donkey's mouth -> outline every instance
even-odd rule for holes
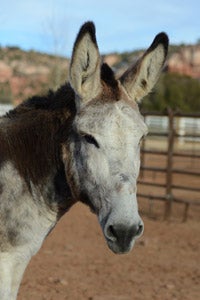
[[[109,240],[110,239],[106,239],[108,247],[110,248],[110,250],[116,254],[125,254],[129,253],[132,249],[134,245],[135,241],[135,239],[134,239],[128,244],[124,244]]]

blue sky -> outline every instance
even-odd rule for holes
[[[32,49],[44,52],[55,53],[70,56],[72,49],[74,40],[81,24],[88,20],[92,20],[96,23],[97,38],[101,54],[102,53],[129,51],[147,47],[158,32],[163,31],[167,32],[170,38],[171,44],[188,43],[195,43],[200,37],[200,0],[163,0],[159,1],[151,0],[123,0],[119,1],[107,0],[23,0],[0,0],[0,45],[4,46],[9,45],[15,45],[27,50]]]

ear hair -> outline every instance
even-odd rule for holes
[[[156,36],[151,45],[141,58],[137,62],[135,65],[130,68],[121,76],[120,80],[122,84],[132,99],[138,101],[150,92],[153,87],[157,81],[161,72],[163,66],[166,58],[168,47],[168,41],[169,43],[168,36],[162,32]]]
[[[81,28],[79,32],[74,45],[72,57],[70,67],[69,77],[70,79],[70,83],[74,90],[85,103],[95,97],[100,91],[100,57],[97,43],[95,33],[95,25],[91,22],[86,22]]]
[[[81,26],[81,27],[78,33],[74,44],[73,51],[74,52],[82,38],[86,35],[84,34],[89,34],[92,42],[93,42],[95,46],[96,44],[97,50],[98,48],[96,37],[96,31],[94,23],[90,21],[89,21],[85,23]],[[73,54],[72,57],[73,59]]]

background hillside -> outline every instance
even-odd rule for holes
[[[17,104],[35,94],[42,94],[47,92],[49,88],[56,89],[67,80],[68,76],[67,72],[69,63],[67,58],[44,54],[33,51],[26,52],[16,47],[0,47],[0,103],[12,103]],[[162,75],[156,87],[148,97],[142,102],[142,108],[145,110],[163,111],[169,106],[176,110],[184,112],[195,112],[200,111],[200,44],[190,45],[171,46],[166,64]],[[143,51],[128,52],[119,54],[115,53],[103,56],[103,60],[109,64],[116,72],[118,76],[132,63],[137,60],[138,57],[142,55]]]

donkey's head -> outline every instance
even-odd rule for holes
[[[95,28],[92,22],[87,22],[80,30],[75,43],[70,68],[70,83],[75,93],[77,112],[73,124],[73,128],[68,142],[63,147],[63,156],[67,178],[74,196],[84,203],[88,204],[98,217],[104,235],[110,249],[116,253],[124,253],[130,251],[134,244],[135,239],[143,233],[143,223],[138,213],[138,208],[136,196],[136,185],[140,164],[140,140],[147,132],[147,128],[138,109],[137,102],[149,92],[157,81],[166,57],[168,44],[168,39],[165,33],[158,34],[150,47],[136,64],[125,72],[117,81],[112,71],[106,64],[102,66],[95,35]]]

